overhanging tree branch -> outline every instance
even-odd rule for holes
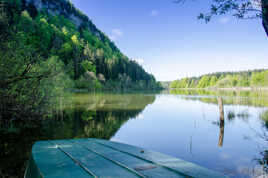
[[[198,17],[198,19],[203,19],[207,22],[209,22],[212,17],[216,15],[223,15],[227,13],[230,13],[237,18],[242,19],[250,19],[261,18],[263,23],[263,27],[268,37],[268,0],[213,0],[211,6],[210,11],[207,13],[201,13]],[[183,3],[187,0],[174,0],[175,3]]]

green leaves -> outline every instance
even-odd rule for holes
[[[257,73],[253,73],[251,83],[252,86],[260,86],[258,87],[263,86],[268,86],[268,71],[262,71],[264,72]]]
[[[149,74],[138,64],[130,60],[124,55],[120,51],[115,45],[105,34],[98,30],[94,24],[79,11],[72,6],[72,4],[64,1],[59,1],[60,7],[54,5],[55,10],[59,12],[68,11],[70,18],[62,12],[59,16],[48,12],[52,9],[43,9],[37,12],[30,13],[26,10],[36,10],[33,3],[30,7],[25,6],[21,12],[22,7],[19,0],[6,1],[11,4],[8,7],[9,17],[11,22],[9,31],[16,40],[9,38],[4,46],[9,48],[7,53],[4,48],[6,58],[10,62],[4,63],[6,69],[6,75],[8,70],[13,72],[9,73],[16,78],[8,78],[8,83],[12,83],[21,80],[30,80],[42,78],[49,76],[43,74],[55,74],[50,69],[59,66],[54,62],[63,63],[61,67],[64,73],[74,80],[82,80],[87,71],[94,73],[96,79],[95,83],[87,84],[88,88],[93,88],[88,85],[100,88],[100,81],[104,83],[111,80],[116,81],[120,81],[124,79],[132,82],[122,82],[122,85],[127,84],[123,87],[133,86],[138,83],[142,83],[141,88],[145,87],[156,87],[158,86],[153,76]],[[54,4],[57,1],[46,0],[41,1]],[[16,43],[20,43],[17,49],[13,49]],[[16,11],[11,8],[16,3]],[[1,82],[7,84],[7,79]]]
[[[213,4],[211,6],[210,12],[209,12],[204,16],[210,19],[212,16],[217,15],[223,15],[229,13],[230,13],[235,17],[242,19],[260,18],[261,16],[261,0],[253,0],[255,1],[247,0],[213,0]]]
[[[231,72],[220,73],[220,72],[212,74],[204,75],[200,77],[184,78],[180,80],[173,81],[170,85],[170,88],[207,88],[212,87],[221,88],[242,87],[267,87],[268,85],[268,70],[257,70],[255,71]]]
[[[96,73],[96,68],[91,61],[86,61],[86,60],[82,62],[82,64],[83,68],[87,71]]]

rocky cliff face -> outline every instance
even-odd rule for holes
[[[107,40],[108,37],[99,30],[97,28],[86,15],[85,15],[73,6],[74,5],[67,0],[24,0],[25,5],[29,7],[29,6],[34,7],[39,11],[44,11],[50,14],[51,15],[61,15],[70,20],[76,25],[77,29],[81,28],[81,27],[85,28],[89,28],[92,33],[96,36],[102,41]],[[117,49],[112,43],[111,45],[113,49]]]
[[[65,0],[25,0],[27,6],[28,5],[34,5],[38,11],[44,10],[48,12],[52,15],[63,15],[68,18],[72,20],[76,25],[78,27],[82,24],[84,20],[89,20],[86,18],[80,17],[74,12],[78,11],[72,7],[72,4]],[[82,13],[80,16],[83,16]]]

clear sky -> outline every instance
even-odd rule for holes
[[[234,71],[254,69],[268,68],[268,40],[262,27],[261,20],[238,20],[229,15],[216,17],[209,24],[197,19],[198,14],[209,9],[209,0],[198,0],[179,5],[172,2],[174,0],[71,0],[73,4],[90,18],[97,27],[112,39],[122,52],[130,58],[137,60],[148,72],[153,74],[158,81],[168,81],[178,79],[184,77],[198,76],[202,74],[210,73],[220,71]]]

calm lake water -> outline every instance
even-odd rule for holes
[[[59,106],[53,111],[54,121],[44,121],[42,128],[36,128],[37,135],[31,130],[29,134],[26,130],[17,137],[13,135],[5,135],[5,139],[0,139],[9,146],[4,147],[4,153],[0,159],[0,168],[2,175],[13,174],[3,170],[11,170],[16,173],[19,172],[23,174],[24,168],[31,149],[32,143],[37,140],[77,138],[85,138],[90,137],[101,138],[125,143],[157,151],[195,163],[202,166],[225,174],[231,177],[263,177],[267,176],[268,168],[268,123],[263,122],[268,119],[268,93],[262,92],[224,92],[220,93],[201,91],[177,91],[165,92],[158,94],[145,93],[119,94],[72,94],[72,96],[59,99]],[[224,123],[220,121],[221,114],[219,108],[217,96],[222,96],[224,105]]]

